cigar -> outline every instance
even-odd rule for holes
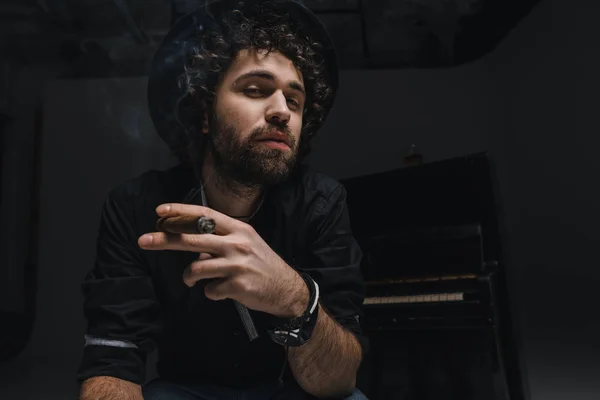
[[[179,216],[175,217],[163,217],[158,220],[156,224],[156,230],[169,233],[190,234],[210,234],[215,232],[216,224],[214,220],[203,216]]]

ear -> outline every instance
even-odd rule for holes
[[[205,100],[206,99],[201,99],[201,105],[203,112],[202,123],[202,127],[201,127],[203,135],[204,134],[208,134],[209,132],[209,128],[208,113],[207,104]]]
[[[204,134],[208,134],[209,132],[209,127],[207,113],[204,113],[203,119],[202,122],[202,133]]]

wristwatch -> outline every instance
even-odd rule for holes
[[[300,273],[309,290],[309,300],[307,308],[301,316],[286,320],[280,320],[280,323],[274,328],[267,331],[274,342],[284,346],[296,347],[302,345],[308,341],[311,337],[318,318],[319,286],[308,274]]]

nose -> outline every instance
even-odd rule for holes
[[[267,122],[272,123],[287,124],[290,119],[290,112],[289,108],[287,104],[287,100],[284,94],[278,91],[278,92],[273,93],[268,104],[265,117]]]

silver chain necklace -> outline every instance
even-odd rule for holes
[[[256,215],[260,209],[264,201],[265,197],[264,191],[261,195],[261,197],[260,201],[258,205],[251,215],[247,216],[229,216],[232,218],[240,220],[247,220],[244,222],[250,222]],[[208,207],[208,203],[206,197],[203,184],[201,184],[200,189],[202,205]]]

